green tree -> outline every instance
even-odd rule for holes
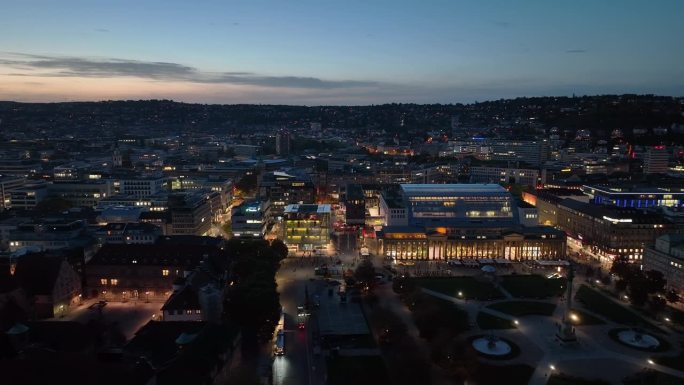
[[[664,293],[665,289],[666,281],[662,272],[655,270],[650,270],[645,273],[648,289],[649,294]]]
[[[666,292],[666,298],[668,302],[675,303],[679,301],[679,296],[676,290],[672,289],[671,289]]]
[[[368,260],[363,260],[357,267],[354,274],[354,278],[363,285],[370,285],[373,281],[375,277],[375,269],[372,263]]]
[[[279,239],[276,239],[271,242],[271,248],[278,259],[281,260],[287,257],[289,251],[287,247],[283,241]]]

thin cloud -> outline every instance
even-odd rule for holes
[[[103,28],[98,28],[94,29],[94,31],[102,33],[109,33],[110,31],[109,29]]]
[[[498,27],[504,28],[508,28],[512,26],[512,23],[507,21],[500,20],[491,21],[493,22],[491,23]]]
[[[237,71],[221,72],[204,72],[192,67],[177,63],[163,62],[153,62],[113,58],[101,59],[36,55],[17,53],[7,53],[5,58],[0,57],[0,65],[29,72],[7,74],[12,76],[71,77],[90,77],[94,78],[109,77],[136,77],[154,80],[181,81],[199,83],[246,85],[263,87],[286,88],[323,89],[372,87],[380,85],[376,82],[353,80],[327,80],[314,77],[284,76],[272,76],[248,72]]]
[[[569,49],[564,52],[568,53],[585,53],[588,51],[585,49]]]

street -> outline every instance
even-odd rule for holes
[[[322,278],[314,275],[314,268],[317,262],[330,263],[334,262],[330,255],[326,257],[290,257],[281,262],[281,266],[276,276],[281,305],[285,314],[285,355],[274,357],[272,367],[273,383],[277,385],[301,384],[306,385],[317,385],[325,383],[325,361],[323,356],[314,354],[314,347],[319,345],[313,336],[318,335],[316,314],[314,310],[307,320],[305,330],[298,330],[297,325],[297,307],[305,304],[307,290],[312,303],[314,298],[318,298],[322,307],[331,306],[339,306],[339,300],[336,295],[331,297],[327,295],[327,284]],[[358,256],[355,234],[345,234],[340,237],[339,243],[341,247],[339,257],[342,261],[344,269],[351,268]]]

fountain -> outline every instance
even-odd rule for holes
[[[622,343],[636,348],[643,349],[654,349],[659,347],[660,343],[656,337],[646,334],[642,330],[636,329],[628,329],[617,332],[617,337]]]
[[[493,335],[492,335],[475,338],[472,342],[472,345],[474,349],[481,353],[485,355],[501,357],[507,355],[511,353],[512,349],[511,345],[507,342]]]

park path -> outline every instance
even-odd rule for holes
[[[604,347],[605,339],[596,339],[591,334],[591,329],[580,328],[576,329],[579,342],[571,346],[563,346],[555,337],[558,325],[564,314],[567,303],[563,300],[556,300],[556,309],[551,317],[535,316],[517,317],[486,307],[479,301],[461,299],[423,288],[422,292],[458,305],[467,312],[471,323],[476,325],[477,314],[481,311],[495,316],[513,321],[518,321],[517,330],[544,352],[542,358],[536,362],[530,363],[536,368],[527,385],[546,385],[550,376],[560,369],[564,361],[577,361],[582,360],[589,367],[595,367],[595,373],[600,373],[606,369],[600,365],[601,360],[620,360],[634,365],[637,370],[646,367],[677,377],[684,378],[684,372],[660,365],[647,363],[647,354],[634,353],[639,357],[623,353]],[[600,328],[600,333],[606,334],[608,330],[620,326],[601,316],[585,309],[582,305],[582,310],[605,321],[606,325]],[[524,301],[549,302],[554,301],[519,299]],[[499,300],[486,303],[488,305],[509,300]],[[580,285],[576,285],[573,289],[573,298]]]

